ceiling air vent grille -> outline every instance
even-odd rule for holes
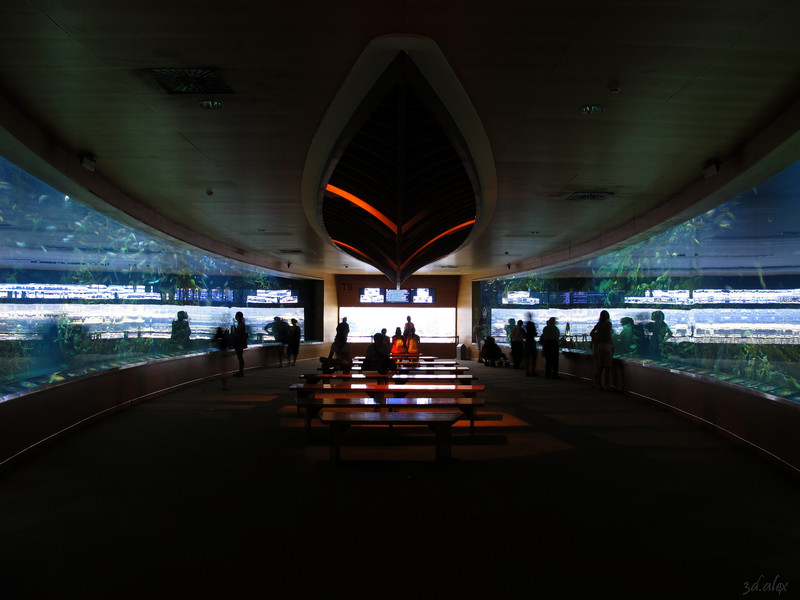
[[[233,90],[227,85],[220,74],[210,69],[190,68],[159,68],[148,70],[154,78],[169,94],[233,94]]]
[[[597,201],[601,201],[613,196],[613,192],[576,192],[569,196],[566,200],[582,200]]]

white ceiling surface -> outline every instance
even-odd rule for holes
[[[93,195],[155,228],[207,250],[291,274],[318,277],[333,273],[377,272],[337,250],[307,217],[301,196],[311,147],[349,73],[373,40],[396,33],[423,37],[436,45],[460,83],[487,140],[497,182],[484,182],[495,208],[468,245],[421,271],[434,274],[505,275],[566,262],[641,238],[721,202],[800,158],[800,35],[800,0],[588,1],[311,1],[276,2],[183,0],[24,0],[4,3],[0,11],[0,152],[61,189],[75,185],[89,202]],[[215,69],[235,93],[216,96],[226,107],[212,111],[197,106],[206,96],[167,94],[148,73],[149,68],[196,68]],[[566,200],[573,192],[613,191],[603,202]],[[97,158],[94,174],[80,168],[77,156],[83,150]],[[720,173],[704,179],[703,165],[712,158],[721,159]],[[586,117],[578,108],[589,103],[605,106],[603,113]]]

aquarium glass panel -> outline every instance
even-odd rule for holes
[[[314,302],[314,281],[280,277],[263,269],[164,241],[129,227],[56,190],[0,156],[0,384],[3,396],[106,367],[216,348],[214,337],[219,329],[230,330],[236,312],[243,311],[251,345],[272,342],[275,317],[285,320],[296,318],[304,336],[308,333],[305,315]]]
[[[616,354],[630,360],[654,363],[743,385],[800,402],[800,163],[796,163],[762,184],[689,221],[642,242],[605,255],[557,269],[481,282],[480,310],[498,343],[507,343],[508,320],[534,320],[540,333],[549,317],[556,317],[562,338],[561,345],[567,351],[590,352],[589,333],[603,310],[608,310],[614,327]]]

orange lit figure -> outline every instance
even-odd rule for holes
[[[391,354],[397,355],[398,354],[402,354],[406,352],[406,348],[403,337],[400,327],[397,327],[394,335],[392,338],[392,343]]]
[[[407,344],[407,352],[410,354],[419,354],[419,336],[415,333],[409,337]]]

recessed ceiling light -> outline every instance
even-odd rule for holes
[[[596,115],[601,113],[605,110],[604,106],[600,105],[585,105],[580,107],[580,112],[585,115]]]
[[[613,192],[597,191],[590,191],[586,192],[577,192],[570,195],[566,200],[583,200],[598,201],[606,199],[613,195]]]
[[[214,110],[223,108],[224,104],[222,102],[214,100],[205,100],[198,103],[200,107],[207,109]]]

